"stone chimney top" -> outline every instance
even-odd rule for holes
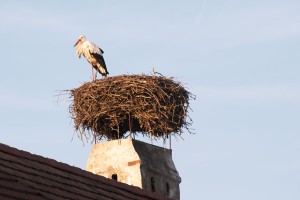
[[[180,193],[179,186],[181,179],[172,160],[172,150],[156,146],[129,138],[129,139],[114,140],[106,142],[102,142],[94,145],[87,163],[86,170],[99,175],[121,182],[154,192],[175,199],[180,199]]]

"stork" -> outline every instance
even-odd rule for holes
[[[107,70],[105,62],[103,56],[104,51],[91,42],[87,40],[85,36],[81,35],[75,44],[74,47],[76,46],[77,47],[76,54],[80,59],[82,54],[91,65],[92,69],[92,78],[94,82],[96,79],[96,74],[98,71],[102,76],[106,77],[109,73]],[[96,73],[95,74],[94,72],[94,68],[96,69]]]

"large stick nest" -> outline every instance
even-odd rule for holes
[[[71,90],[71,98],[73,98],[73,102],[70,106],[70,112],[74,120],[76,130],[82,136],[87,136],[87,133],[91,134],[94,138],[99,140],[104,139],[115,139],[128,137],[128,135],[140,133],[150,137],[163,138],[167,138],[169,134],[176,133],[181,134],[183,127],[189,131],[191,120],[188,115],[189,105],[189,100],[195,97],[182,87],[180,83],[176,82],[171,78],[167,78],[163,76],[149,75],[122,75],[112,77],[104,78],[91,82],[86,83],[78,88]]]

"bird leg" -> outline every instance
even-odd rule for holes
[[[94,69],[93,65],[91,65],[92,69],[92,78],[94,82],[95,80]]]

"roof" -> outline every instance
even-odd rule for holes
[[[3,144],[0,144],[0,199],[31,199],[29,200],[60,199],[101,199],[105,200],[116,199],[125,200],[129,199],[152,200],[167,199],[145,190],[109,179],[106,178],[63,163],[58,162],[52,159],[46,158],[13,148]]]

